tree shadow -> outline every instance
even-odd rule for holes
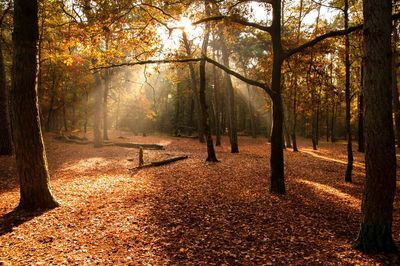
[[[353,184],[345,184],[337,174],[343,170],[337,164],[330,162],[324,166],[337,168],[326,176],[319,176],[320,166],[318,161],[310,163],[307,168],[311,172],[302,178],[310,181],[310,184],[298,182],[299,173],[292,160],[287,163],[292,166],[287,183],[289,194],[284,196],[271,195],[268,191],[268,179],[265,174],[269,170],[263,158],[256,160],[256,155],[240,154],[233,158],[226,156],[222,163],[205,168],[192,163],[189,169],[185,167],[170,167],[168,171],[156,172],[155,186],[159,189],[153,200],[149,219],[152,223],[151,232],[160,242],[156,249],[162,250],[171,264],[195,264],[200,262],[204,264],[298,264],[302,265],[312,264],[312,259],[323,258],[325,262],[332,261],[339,264],[350,264],[354,260],[353,256],[361,257],[360,263],[400,263],[400,256],[395,254],[363,255],[350,246],[357,236],[361,214],[358,204],[361,200],[363,175],[358,174]],[[396,223],[394,231],[399,231],[399,227]],[[239,170],[233,166],[240,163]],[[201,173],[198,177],[192,173]],[[347,204],[349,199],[354,204]]]
[[[14,228],[19,226],[35,218],[36,217],[40,216],[50,210],[41,210],[30,212],[22,210],[18,208],[16,208],[10,212],[0,217],[0,236],[7,234],[12,232]]]

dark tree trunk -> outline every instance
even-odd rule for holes
[[[17,169],[20,182],[20,200],[19,207],[27,210],[48,209],[58,206],[51,193],[49,187],[49,176],[43,140],[41,131],[36,88],[38,25],[38,8],[37,1],[29,0],[14,0],[14,7],[13,57],[12,82],[12,104],[13,112],[12,119]]]
[[[220,71],[215,67],[217,66],[213,65],[213,80],[214,86],[213,91],[215,111],[215,120],[216,140],[216,146],[221,146],[221,119],[220,102],[219,98],[220,86],[219,77]],[[213,58],[215,61],[215,50],[213,54]]]
[[[358,99],[358,110],[358,152],[364,153],[365,151],[365,147],[364,128],[364,120],[363,113],[364,105],[364,101],[362,91]]]
[[[317,150],[317,144],[318,146],[317,139],[317,116],[315,112],[315,109],[313,108],[312,123],[312,142],[313,150]]]
[[[237,128],[237,119],[235,105],[235,99],[233,86],[231,78],[229,74],[225,72],[224,75],[224,84],[226,89],[227,95],[227,109],[229,120],[229,133],[231,148],[231,153],[238,153],[239,151],[238,145]],[[221,50],[223,63],[226,67],[230,66],[228,49],[226,45],[225,38],[222,25],[220,25],[219,30]]]
[[[273,92],[272,98],[273,102],[273,126],[271,140],[271,167],[270,190],[272,193],[285,194],[284,168],[283,143],[282,139],[283,129],[283,108],[281,90],[281,72],[283,61],[283,50],[281,40],[281,0],[272,0],[273,8],[273,19],[271,27],[271,34],[273,45],[273,62],[272,81],[271,88]]]
[[[6,84],[6,80],[4,62],[3,54],[2,49],[2,42],[0,39],[0,155],[12,155],[13,150],[12,146],[11,129],[10,119],[9,104],[8,90]]]
[[[199,93],[200,107],[202,114],[201,116],[202,120],[202,125],[204,137],[206,138],[207,148],[208,157],[207,157],[206,161],[211,162],[218,162],[215,152],[213,141],[209,124],[208,114],[207,110],[206,99],[206,63],[205,59],[200,61],[199,71],[200,77]],[[210,31],[208,23],[205,30],[205,35],[202,46],[202,57],[207,55],[207,50],[209,39]],[[204,1],[205,5],[205,15],[209,17],[210,13],[209,5],[208,1]]]
[[[367,252],[380,251],[392,251],[396,249],[392,236],[393,204],[396,187],[396,161],[394,135],[392,116],[391,77],[392,73],[391,42],[391,0],[363,0],[364,27],[363,31],[364,37],[365,72],[364,79],[365,119],[366,155],[365,157],[366,169],[365,189],[362,204],[362,216],[360,230],[354,247]]]
[[[296,73],[295,74],[294,88],[293,99],[293,108],[292,112],[293,120],[291,130],[291,134],[293,150],[294,152],[298,152],[297,140],[296,137],[297,117],[297,103],[298,77]],[[299,6],[300,4],[299,12],[297,30],[297,37],[296,44],[299,45],[300,39],[301,28],[303,11],[303,0],[300,0]]]
[[[363,80],[364,72],[363,61],[361,64],[361,83],[360,94],[358,98],[358,151],[364,153],[365,151],[365,147],[364,128],[364,105],[363,86]]]
[[[293,123],[291,131],[292,144],[294,153],[295,152],[298,152],[297,140],[296,136],[297,120],[297,77],[294,91],[293,108]]]
[[[346,110],[346,127],[347,149],[347,166],[345,176],[345,182],[352,182],[353,157],[352,143],[351,120],[351,103],[350,80],[350,36],[346,34],[345,39],[345,74],[346,78],[345,83],[345,88]],[[345,6],[344,10],[345,16],[345,29],[349,28],[348,27],[349,17],[349,0],[345,0]]]

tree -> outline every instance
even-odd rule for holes
[[[202,124],[203,134],[206,140],[207,144],[207,148],[208,156],[206,161],[213,162],[218,162],[216,156],[212,137],[208,119],[208,115],[206,103],[206,97],[205,93],[206,87],[206,61],[204,58],[200,61],[199,68],[200,78],[199,93],[200,107],[202,114],[200,117],[202,118]],[[209,39],[210,32],[209,25],[207,25],[205,31],[205,35],[202,46],[202,57],[206,56]],[[205,7],[205,12],[208,16],[210,12],[209,4],[207,0],[204,1]]]
[[[6,85],[6,78],[3,54],[2,37],[0,35],[0,155],[12,155],[12,147],[11,128],[10,121],[9,104],[8,89]],[[10,3],[7,8],[2,12],[0,22],[0,28],[3,24],[3,21],[5,17],[11,6]]]
[[[350,74],[350,69],[351,65],[350,60],[350,36],[346,34],[345,39],[345,88],[346,110],[346,127],[347,149],[347,166],[345,174],[345,182],[352,182],[353,157],[352,143],[351,120],[351,107]],[[344,7],[344,20],[345,30],[348,30],[349,26],[349,0],[345,0]]]
[[[49,189],[49,176],[46,157],[40,124],[40,120],[38,108],[38,99],[36,89],[37,60],[38,24],[38,5],[37,1],[27,0],[14,0],[14,7],[13,57],[12,82],[12,102],[13,114],[12,118],[13,130],[17,167],[20,183],[20,192],[21,196],[19,206],[20,208],[30,210],[52,208],[58,206]]]
[[[394,134],[392,116],[391,75],[392,77],[391,38],[392,23],[391,18],[391,0],[376,1],[372,0],[363,0],[364,26],[363,30],[364,38],[365,70],[364,81],[365,119],[365,130],[366,152],[365,158],[366,166],[366,175],[365,186],[362,204],[362,212],[361,227],[354,247],[367,252],[376,251],[394,251],[396,247],[392,238],[392,220],[393,204],[396,186],[396,163]]]

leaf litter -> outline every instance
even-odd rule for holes
[[[66,144],[55,141],[52,137],[46,135],[46,146],[51,176],[51,188],[61,207],[42,213],[32,214],[14,213],[12,217],[7,217],[18,204],[19,196],[14,159],[0,156],[0,261],[13,265],[94,265],[98,264],[133,265],[235,265],[239,264],[250,265],[391,265],[400,264],[399,254],[367,255],[350,248],[357,234],[360,218],[360,206],[365,172],[362,167],[355,167],[352,185],[344,182],[345,165],[337,160],[345,160],[346,146],[339,144],[321,143],[318,151],[312,151],[310,143],[304,140],[300,141],[300,152],[285,151],[285,158],[287,194],[283,196],[269,194],[269,158],[270,146],[265,139],[240,138],[241,153],[230,154],[228,140],[224,138],[222,147],[216,147],[219,163],[205,163],[206,147],[195,140],[163,137],[123,137],[138,143],[162,143],[167,146],[165,151],[145,151],[145,160],[152,161],[178,155],[189,155],[189,159],[160,167],[145,169],[131,173],[129,169],[138,165],[137,150],[113,146],[96,149],[89,145]],[[393,233],[396,243],[400,248],[400,206],[398,189],[394,207]],[[355,152],[356,164],[363,164],[363,155]]]

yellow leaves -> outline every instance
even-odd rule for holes
[[[66,65],[69,66],[71,66],[73,63],[73,59],[70,57],[66,59],[62,62]]]

